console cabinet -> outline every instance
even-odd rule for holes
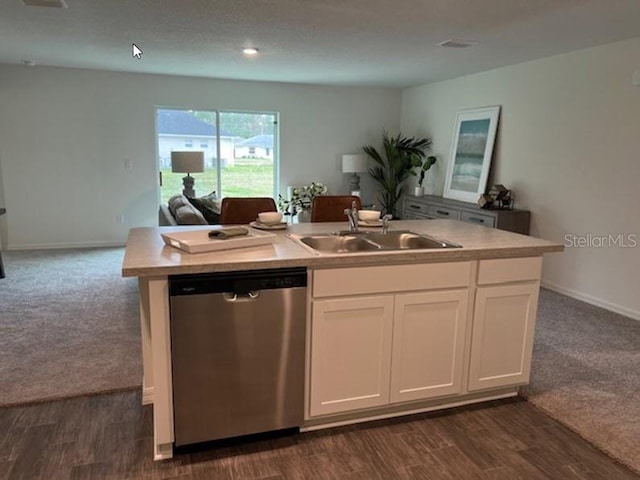
[[[500,210],[482,209],[472,203],[458,201],[431,195],[427,195],[420,197],[413,197],[407,196],[403,197],[401,214],[403,219],[429,219],[442,218],[456,220],[524,234],[529,234],[530,212],[526,210]]]

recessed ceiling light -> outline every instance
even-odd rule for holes
[[[22,0],[24,4],[28,6],[45,7],[64,8],[68,8],[64,0]]]
[[[259,52],[260,51],[256,48],[250,47],[246,48],[243,48],[242,52],[246,55],[249,56],[254,56],[258,54]]]
[[[472,46],[478,45],[480,43],[475,41],[458,40],[450,39],[445,41],[444,41],[437,44],[438,46],[454,48],[466,48]]]

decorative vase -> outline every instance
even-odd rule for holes
[[[414,196],[419,197],[423,196],[424,194],[424,188],[421,186],[418,186],[414,187]]]
[[[311,213],[310,209],[303,209],[299,211],[298,211],[297,215],[298,219],[298,223],[309,223],[311,220]]]

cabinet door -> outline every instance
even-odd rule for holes
[[[402,294],[396,296],[394,318],[391,384],[391,402],[401,402],[455,394],[461,392],[464,355],[464,342],[467,325],[467,312],[468,290],[463,290]]]
[[[527,383],[529,379],[533,341],[539,286],[538,281],[524,284],[477,288],[474,316],[470,362],[469,391],[505,386],[514,386]]]
[[[311,333],[310,416],[329,414],[389,404],[389,389],[393,304],[393,295],[384,296],[349,298],[313,301]]]

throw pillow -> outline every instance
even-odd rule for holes
[[[192,205],[188,204],[177,208],[174,216],[178,225],[206,225],[207,222],[201,213],[195,208]]]
[[[175,217],[177,209],[181,207],[186,205],[190,205],[190,204],[186,197],[180,194],[171,197],[168,201],[168,207],[172,215]]]
[[[210,224],[219,224],[219,213],[218,208],[214,201],[216,197],[215,191],[203,197],[195,198],[188,198],[188,200],[196,209],[200,211],[206,220]]]

